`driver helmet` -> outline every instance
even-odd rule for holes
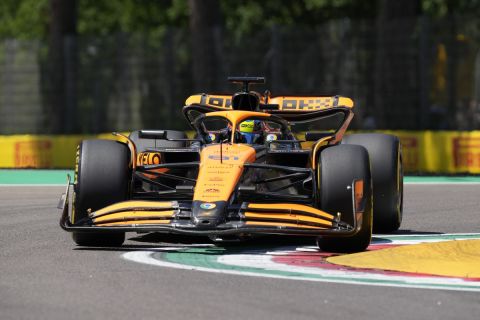
[[[245,143],[250,144],[254,144],[263,143],[261,142],[262,132],[261,121],[257,120],[246,120],[242,122],[241,122],[238,130],[241,135],[242,136]]]

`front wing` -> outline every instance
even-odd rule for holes
[[[60,225],[65,231],[74,232],[162,232],[197,236],[201,235],[210,236],[258,234],[276,234],[314,236],[327,235],[331,236],[346,237],[356,234],[361,228],[364,208],[363,197],[363,181],[359,180],[353,181],[351,187],[353,213],[354,211],[353,224],[348,224],[342,221],[341,213],[331,214],[307,205],[286,203],[243,203],[239,206],[230,208],[226,211],[233,212],[233,219],[228,219],[224,222],[214,227],[202,228],[202,226],[191,222],[189,211],[191,208],[188,203],[176,201],[156,201],[134,200],[120,202],[89,213],[89,218],[74,224],[70,222],[71,210],[69,204],[71,183],[69,176],[66,191],[63,195],[58,206],[62,211]]]

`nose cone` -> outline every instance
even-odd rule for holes
[[[211,202],[193,201],[192,206],[192,223],[199,228],[204,229],[211,229],[226,221],[226,202],[224,201]]]
[[[212,203],[217,203],[221,201],[225,202],[229,200],[237,185],[243,173],[245,163],[250,163],[255,162],[256,156],[256,150],[253,148],[244,144],[213,144],[205,147],[201,153],[201,163],[195,187],[193,200]]]

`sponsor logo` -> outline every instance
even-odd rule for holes
[[[139,153],[137,156],[137,165],[151,165],[160,164],[161,162],[161,154],[159,153],[143,152],[145,153]]]
[[[418,170],[419,164],[419,159],[420,155],[419,148],[418,138],[414,136],[401,136],[400,139],[402,147],[402,154],[404,170],[407,171],[413,171]]]
[[[15,167],[30,167],[37,168],[48,167],[52,166],[53,160],[53,149],[52,142],[47,140],[39,140],[37,141],[23,141],[15,143],[14,150]]]
[[[202,185],[206,188],[217,187],[225,187],[225,184],[221,183],[205,183]]]
[[[323,97],[325,98],[302,99],[284,99],[281,106],[281,110],[315,110],[328,108],[333,106],[333,98],[329,97]]]
[[[456,169],[467,170],[471,169],[476,170],[480,170],[480,138],[466,137],[458,137],[453,139],[453,147],[454,161],[454,165]]]
[[[232,164],[209,164],[205,167],[208,169],[220,169],[220,170],[229,168],[233,168],[235,166]]]
[[[246,120],[240,124],[240,131],[243,132],[250,132],[250,133],[254,131],[254,128],[255,124],[254,120]]]
[[[207,171],[207,174],[218,174],[220,175],[227,174],[231,173],[231,171],[221,170],[217,170],[215,171]]]
[[[216,208],[216,204],[212,203],[202,203],[200,206],[200,208],[206,210],[210,210]]]
[[[221,96],[212,96],[202,95],[201,98],[201,104],[205,104],[217,107],[227,108],[231,108],[231,99],[229,98],[225,98]]]
[[[214,160],[239,160],[239,157],[237,156],[231,156],[223,155],[223,157],[222,157],[219,155],[209,155],[209,157],[207,158]]]

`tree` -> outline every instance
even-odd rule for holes
[[[216,45],[220,43],[219,39],[221,36],[221,14],[218,0],[189,0],[190,24],[189,23],[191,37],[192,67],[194,90],[201,91],[214,90],[216,86],[216,76],[218,72],[220,60],[219,51]]]
[[[72,133],[75,131],[76,99],[75,93],[76,89],[75,81],[76,77],[76,41],[77,5],[76,0],[65,1],[61,0],[50,0],[50,6],[49,45],[48,64],[47,71],[48,83],[46,111],[48,115],[49,126],[52,133]]]

